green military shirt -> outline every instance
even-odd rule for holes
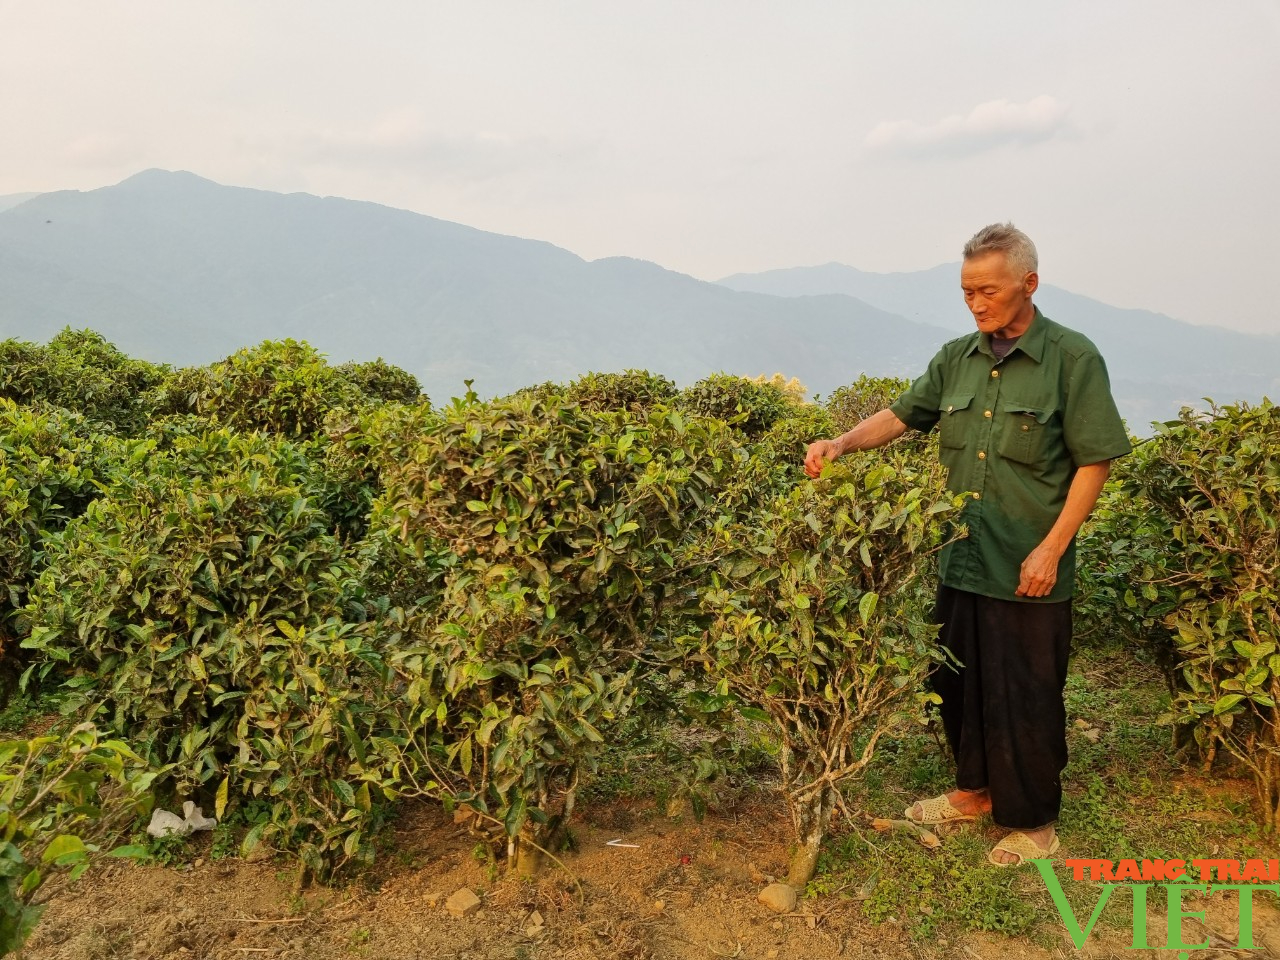
[[[925,432],[939,425],[941,460],[948,472],[950,490],[972,494],[961,515],[969,535],[945,547],[939,566],[943,584],[994,598],[1046,602],[1069,600],[1074,588],[1075,542],[1060,560],[1056,584],[1047,598],[1016,597],[1022,563],[1049,532],[1064,506],[1077,467],[1125,455],[1132,449],[1112,396],[1104,361],[1090,339],[1047,318],[1036,307],[1034,320],[1003,360],[996,359],[987,336],[978,331],[945,344],[919,378],[890,408],[908,426]]]

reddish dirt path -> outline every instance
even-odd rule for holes
[[[1025,941],[976,934],[951,943],[912,944],[896,924],[869,925],[855,903],[834,897],[802,901],[794,914],[779,918],[754,900],[768,876],[784,872],[789,826],[774,807],[753,806],[709,816],[703,823],[667,821],[645,805],[619,802],[596,808],[576,829],[577,851],[563,857],[581,883],[581,892],[564,871],[550,866],[536,882],[491,879],[489,866],[473,857],[474,841],[437,808],[416,806],[399,822],[393,848],[383,853],[370,877],[338,888],[315,888],[295,897],[292,871],[278,864],[228,860],[175,869],[118,864],[96,869],[52,902],[23,957],[44,960],[259,960],[335,960],[339,958],[497,960],[649,960],[712,960],[716,957],[800,960],[852,957],[1046,960],[1051,957],[1171,957],[1173,951],[1127,951],[1123,931],[1098,931],[1085,951],[1076,952],[1061,933],[1061,945],[1049,951]],[[456,920],[444,910],[444,898],[463,886],[476,891],[484,902],[479,914]],[[637,848],[607,847],[615,837]],[[534,910],[544,919],[540,929],[530,923]]]

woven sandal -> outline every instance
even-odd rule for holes
[[[912,810],[916,804],[912,804],[904,809],[904,818],[916,824],[933,825],[960,822],[970,822],[977,818],[973,815],[965,814],[952,805],[945,794],[935,797],[921,800],[917,802],[921,808],[921,816],[917,818],[912,816]]]
[[[1051,856],[1059,850],[1060,842],[1056,835],[1047,849],[1038,845],[1026,834],[1020,831],[1014,831],[997,844],[988,855],[989,862],[998,867],[1015,867],[1033,859],[1043,859]],[[1001,862],[994,857],[1000,851],[1012,854],[1019,859],[1011,862]]]

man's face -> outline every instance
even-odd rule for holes
[[[1032,273],[1021,276],[1015,274],[1009,266],[1005,254],[1001,252],[990,252],[964,261],[961,274],[962,288],[966,302],[981,332],[1004,338],[1019,336],[1028,328],[1035,314],[1031,298],[1038,285],[1038,274]]]

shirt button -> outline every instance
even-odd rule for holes
[[[978,454],[978,458],[981,460],[985,460],[986,459],[986,455],[985,451],[980,451]]]
[[[1029,425],[1024,424],[1021,428],[1023,432],[1025,432],[1029,431]]]
[[[999,376],[999,371],[997,370],[992,370],[991,375],[992,378],[998,378]]]
[[[991,410],[987,410],[985,411],[984,412],[984,417],[989,418],[993,415]]]

